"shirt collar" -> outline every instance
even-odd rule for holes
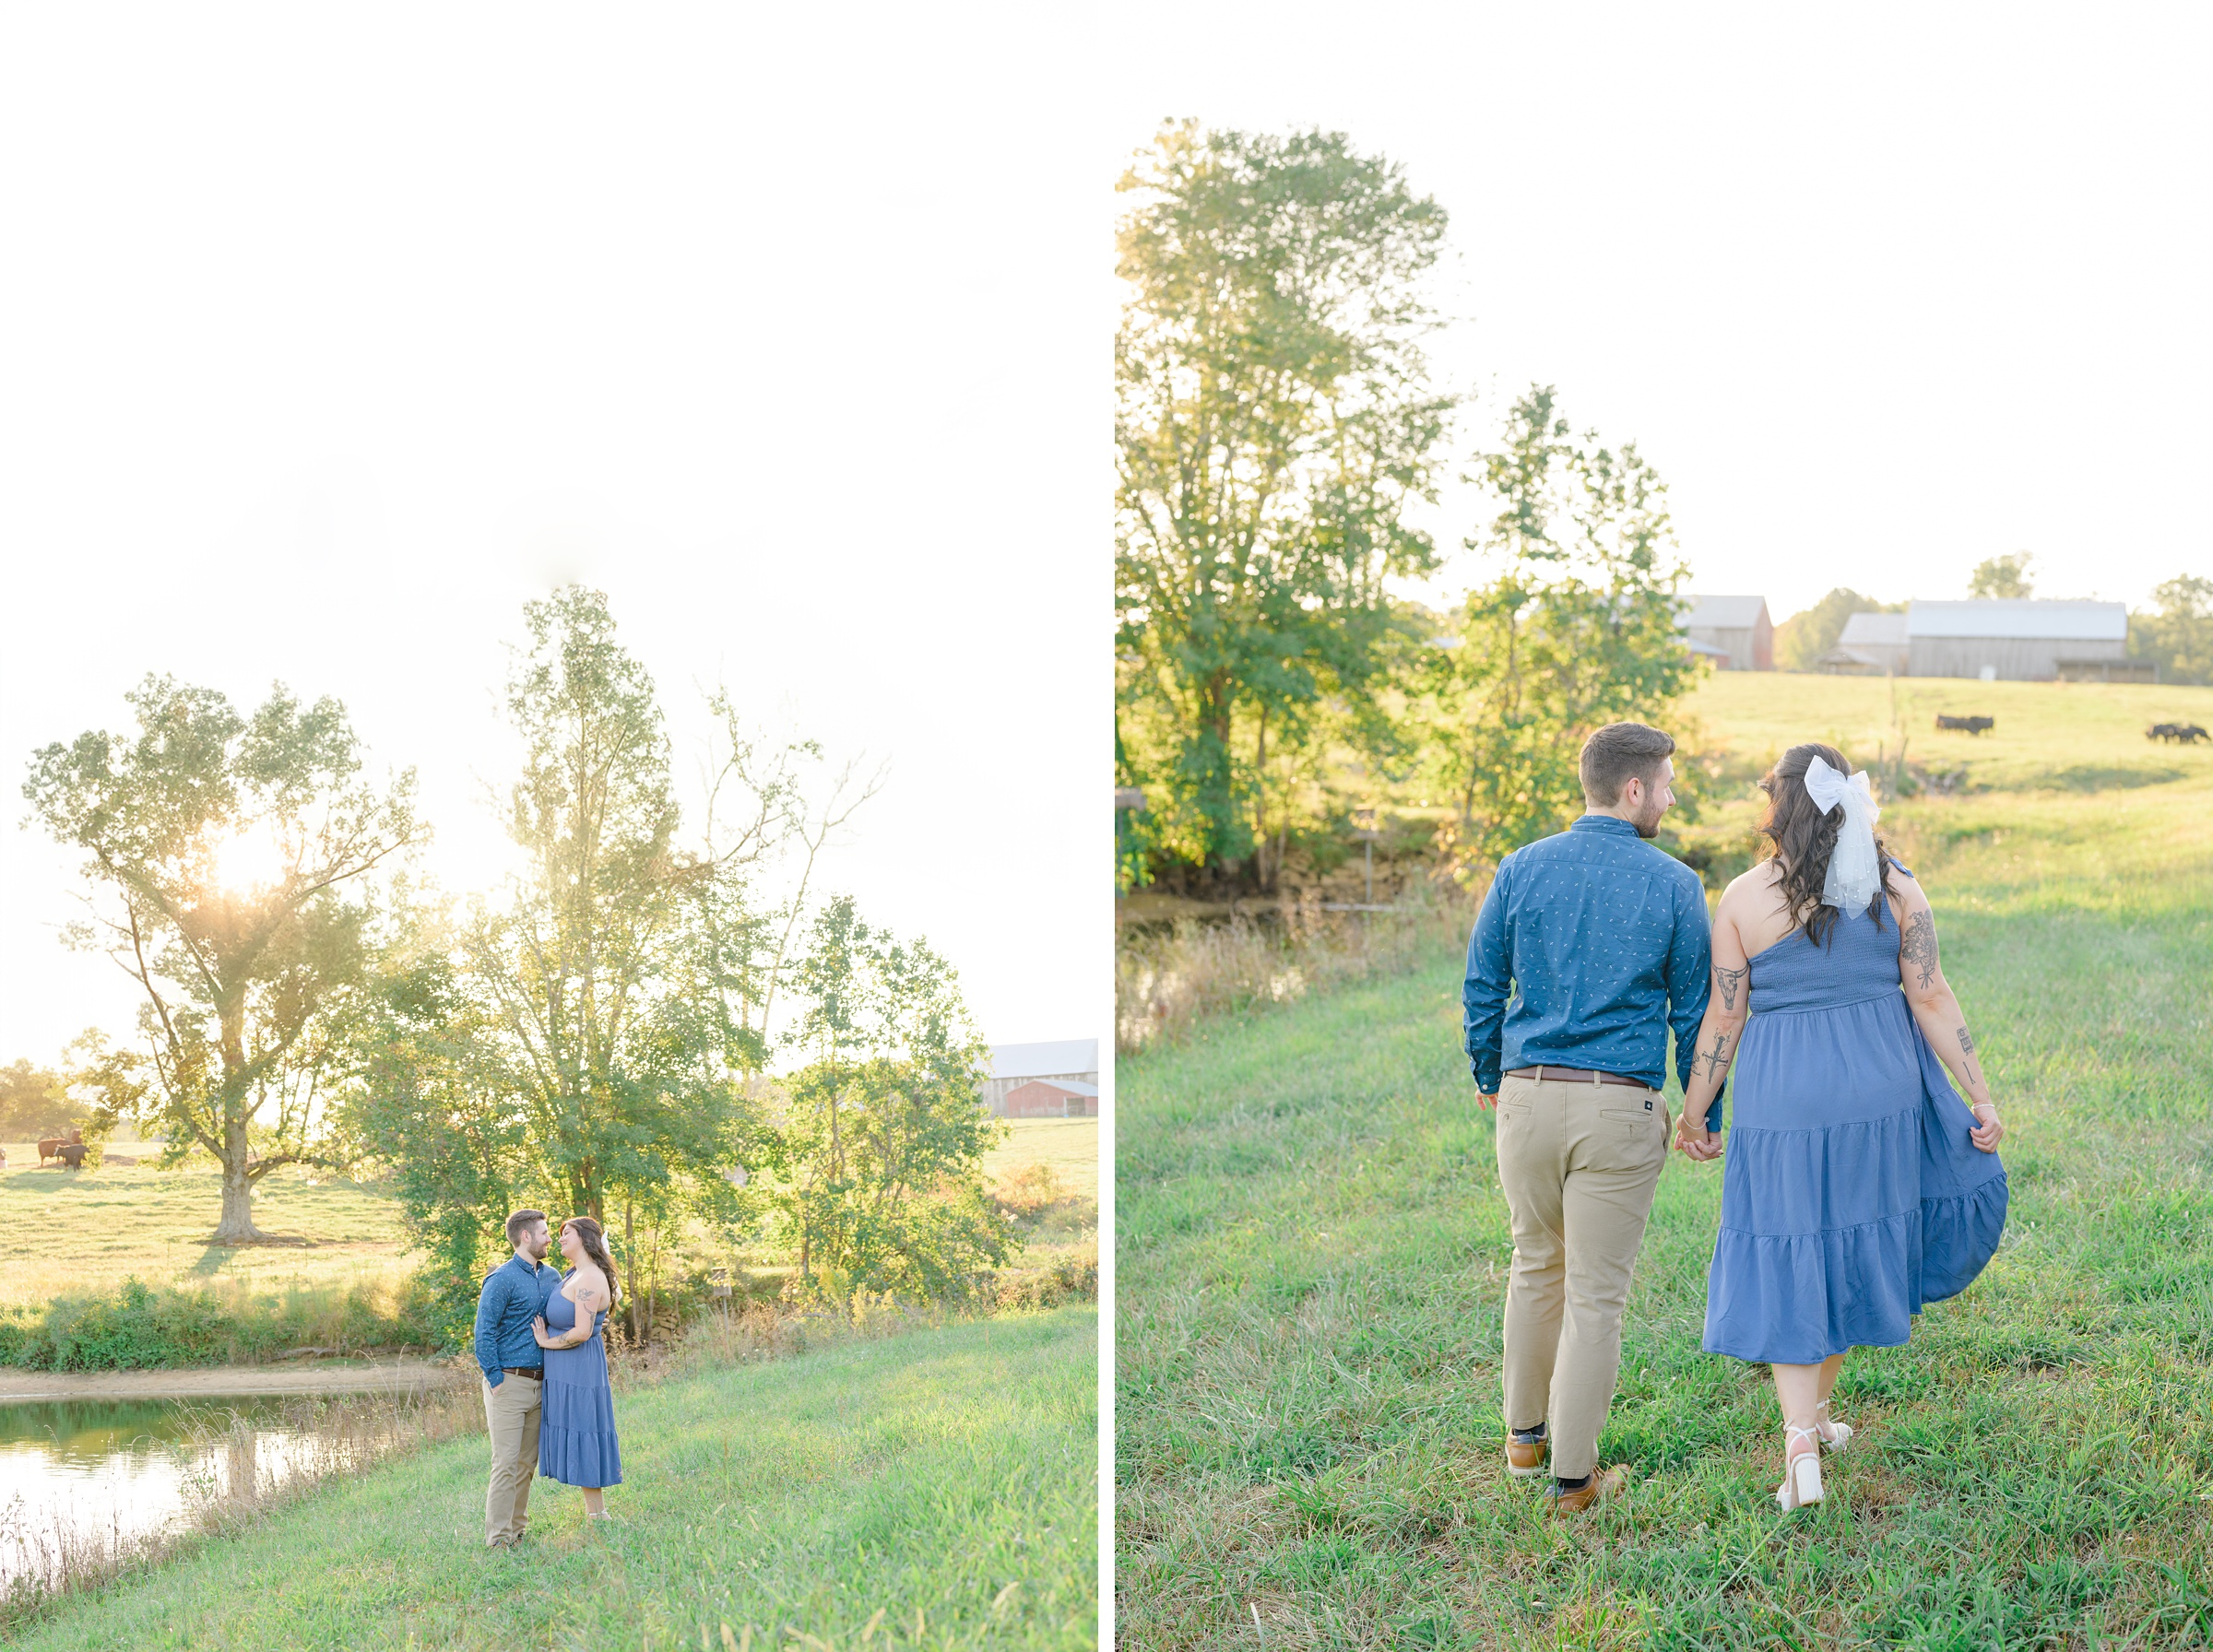
[[[1587,813],[1571,823],[1569,831],[1600,832],[1636,838],[1640,835],[1632,823],[1613,816]]]

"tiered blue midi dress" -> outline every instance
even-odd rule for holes
[[[546,1350],[541,1403],[538,1467],[539,1474],[572,1486],[598,1488],[618,1484],[622,1480],[607,1359],[600,1333],[607,1314],[602,1309],[595,1318],[592,1337],[574,1347]],[[546,1320],[550,1332],[564,1335],[575,1327],[576,1305],[559,1290],[547,1301]]]
[[[1711,1268],[1703,1348],[1751,1362],[1815,1364],[1855,1346],[1902,1346],[1922,1305],[1962,1292],[1992,1257],[2003,1229],[2009,1195],[2000,1159],[1972,1146],[1973,1116],[1915,1022],[1900,988],[1898,926],[1859,912],[1840,916],[1821,947],[1798,929],[1749,960],[1750,1013],[1733,1079],[1734,1121],[1727,1138],[1721,1224]]]

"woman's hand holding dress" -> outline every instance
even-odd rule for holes
[[[1977,1127],[1970,1132],[1970,1139],[1977,1148],[1985,1152],[1994,1152],[2005,1130],[1994,1103],[1985,1101],[1973,1104],[1971,1110],[1977,1120]]]

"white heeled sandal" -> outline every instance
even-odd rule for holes
[[[1829,1402],[1825,1400],[1818,1409],[1816,1426],[1819,1435],[1821,1450],[1828,1453],[1840,1453],[1845,1450],[1854,1433],[1851,1426],[1835,1421],[1828,1415]]]
[[[1820,1468],[1820,1436],[1817,1431],[1786,1424],[1786,1476],[1776,1493],[1778,1506],[1786,1512],[1822,1501],[1824,1496]],[[1803,1437],[1814,1443],[1814,1449],[1795,1456],[1787,1456],[1791,1442],[1797,1437]]]

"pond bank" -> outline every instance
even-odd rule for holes
[[[0,1405],[75,1400],[177,1399],[215,1397],[335,1395],[355,1393],[413,1393],[436,1385],[450,1367],[423,1360],[404,1359],[382,1362],[331,1362],[277,1366],[230,1366],[49,1374],[0,1368]]]

